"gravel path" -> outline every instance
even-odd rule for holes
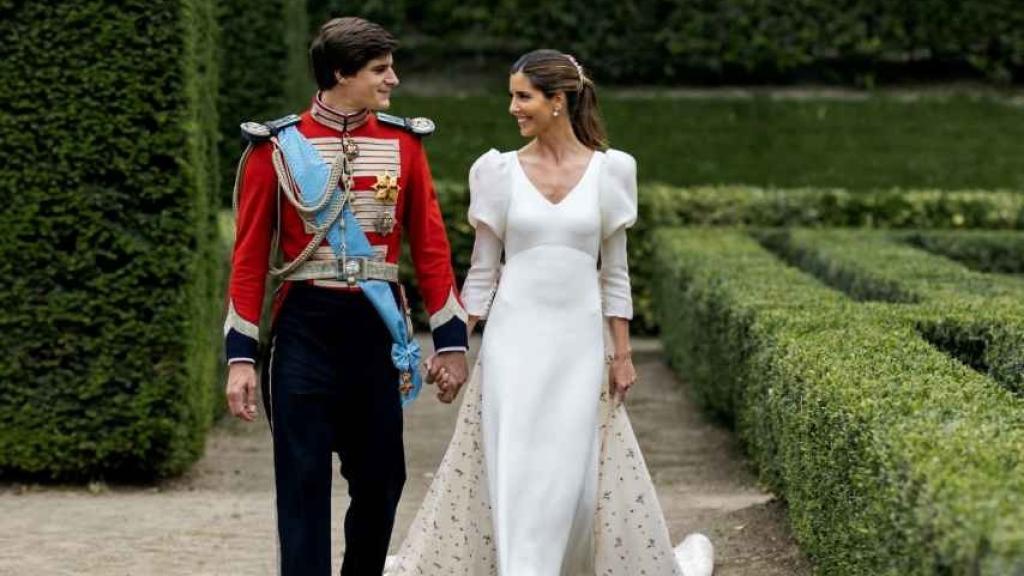
[[[210,434],[204,458],[183,477],[148,488],[95,485],[87,487],[0,485],[0,575],[150,576],[275,575],[276,548],[274,526],[272,457],[266,424],[245,425],[226,419]],[[661,359],[657,341],[643,340],[634,343],[641,382],[627,404],[675,540],[694,530],[708,534],[717,547],[716,575],[748,576],[810,575],[811,567],[796,546],[786,524],[784,506],[759,488],[730,432],[707,421]],[[406,415],[406,439],[409,476],[392,545],[397,546],[424,494],[453,427],[456,410],[425,395]],[[347,502],[343,481],[338,479],[335,492],[335,545],[340,557],[342,512]]]

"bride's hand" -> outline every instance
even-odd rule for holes
[[[443,403],[448,404],[452,403],[457,396],[462,386],[460,383],[455,382],[449,374],[446,374],[438,380],[438,388],[437,398]]]
[[[437,354],[432,354],[424,363],[426,371],[426,379],[427,384],[436,384],[438,389],[436,394],[438,399],[443,403],[448,404],[453,402],[461,388],[461,384],[456,382],[454,378],[437,360]]]
[[[612,397],[624,401],[630,389],[637,382],[637,375],[631,357],[627,356],[613,358],[610,363],[609,372],[609,391]]]

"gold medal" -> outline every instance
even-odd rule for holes
[[[373,186],[373,189],[376,193],[375,198],[380,201],[391,203],[395,203],[401,188],[398,183],[398,178],[391,175],[386,169],[383,174],[378,175],[376,182]]]

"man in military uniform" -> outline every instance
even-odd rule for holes
[[[345,521],[346,550],[342,574],[349,576],[381,575],[405,475],[401,406],[418,391],[418,347],[405,330],[404,297],[397,283],[397,265],[403,232],[408,239],[422,296],[429,311],[435,354],[431,373],[447,373],[439,398],[450,403],[466,378],[466,316],[455,287],[449,247],[421,138],[434,129],[430,120],[400,118],[383,114],[399,81],[391,64],[396,41],[381,27],[356,17],[327,21],[313,41],[310,54],[319,90],[308,112],[271,122],[243,124],[243,132],[251,143],[240,162],[236,184],[236,230],[225,332],[229,368],[227,394],[231,413],[246,421],[254,421],[259,321],[268,273],[284,280],[274,298],[270,347],[263,356],[262,392],[273,435],[281,573],[287,576],[316,576],[330,574],[330,500],[333,453],[338,453],[351,498]],[[275,270],[269,263],[277,251],[284,264]]]

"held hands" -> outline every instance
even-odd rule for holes
[[[621,402],[625,400],[628,393],[631,388],[637,381],[637,375],[630,354],[627,353],[622,355],[617,354],[609,357],[609,392],[613,401],[617,399]]]
[[[257,377],[254,365],[248,362],[236,362],[229,365],[226,389],[226,394],[229,408],[232,415],[246,422],[253,422],[256,418],[257,412],[256,397],[255,393]]]
[[[436,383],[439,389],[437,396],[440,401],[447,404],[453,402],[467,378],[467,370],[466,354],[460,350],[431,355],[426,362],[427,374],[426,380],[428,384]]]

